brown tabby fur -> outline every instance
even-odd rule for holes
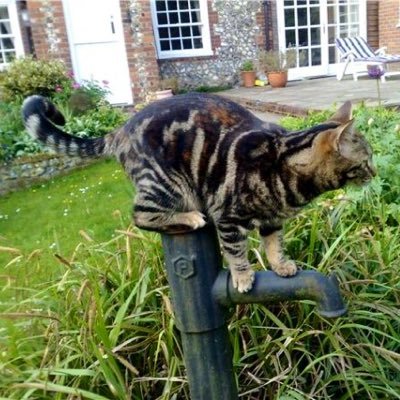
[[[258,227],[265,246],[267,257],[272,269],[281,276],[295,275],[297,269],[295,262],[284,257],[281,242],[281,231],[284,221],[321,193],[342,187],[349,182],[363,184],[375,175],[371,149],[364,137],[355,130],[351,114],[351,105],[348,101],[325,123],[300,132],[289,132],[277,125],[261,121],[241,106],[215,95],[187,94],[153,103],[135,115],[122,127],[102,138],[94,139],[75,138],[61,131],[53,123],[63,124],[64,118],[49,101],[39,96],[32,96],[24,102],[23,113],[26,126],[31,135],[58,151],[73,155],[88,156],[113,155],[121,162],[137,189],[134,208],[134,221],[138,227],[163,232],[183,232],[203,227],[207,221],[216,226],[231,273],[234,287],[243,292],[250,290],[254,279],[254,273],[249,264],[246,253],[247,232]]]

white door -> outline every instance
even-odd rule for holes
[[[77,81],[97,81],[100,85],[105,84],[109,87],[110,93],[107,99],[113,104],[132,104],[132,96],[131,85],[124,39],[119,0],[63,0],[66,22],[74,72]]]
[[[339,61],[335,47],[335,38],[360,35],[366,37],[366,0],[278,0],[278,16],[279,46],[280,50],[295,49],[298,55],[297,66],[289,71],[289,79],[295,79],[305,77],[334,74]]]

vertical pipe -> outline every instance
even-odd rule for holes
[[[231,345],[229,341],[225,315],[227,310],[217,302],[212,293],[214,283],[221,269],[222,263],[220,251],[215,231],[211,226],[197,231],[180,235],[162,235],[162,241],[164,249],[168,280],[171,288],[171,295],[177,326],[181,333],[185,361],[192,400],[238,400],[238,394],[233,370]]]

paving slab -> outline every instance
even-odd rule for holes
[[[218,93],[229,98],[251,109],[262,113],[267,112],[277,114],[306,115],[309,111],[331,109],[350,99],[353,104],[364,103],[368,106],[375,106],[379,105],[378,85],[377,81],[367,77],[354,81],[350,76],[339,82],[334,76],[325,78],[292,81],[284,88],[271,88],[270,86],[249,88],[239,87]],[[379,82],[381,105],[389,107],[400,107],[400,77],[387,78],[385,83]]]

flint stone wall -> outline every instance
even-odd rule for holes
[[[56,176],[64,174],[76,168],[86,166],[94,161],[91,159],[86,160],[76,157],[71,157],[55,155],[42,155],[38,157],[32,157],[32,159],[20,160],[16,159],[9,163],[0,164],[0,196],[24,187],[28,187],[34,184],[46,181]]]
[[[172,59],[159,61],[161,76],[165,79],[173,77],[178,78],[180,87],[191,88],[202,86],[234,86],[240,82],[240,68],[243,62],[248,59],[256,60],[259,49],[265,48],[265,23],[263,1],[259,0],[214,0],[209,2],[209,19],[212,45],[214,56],[206,57]]]

